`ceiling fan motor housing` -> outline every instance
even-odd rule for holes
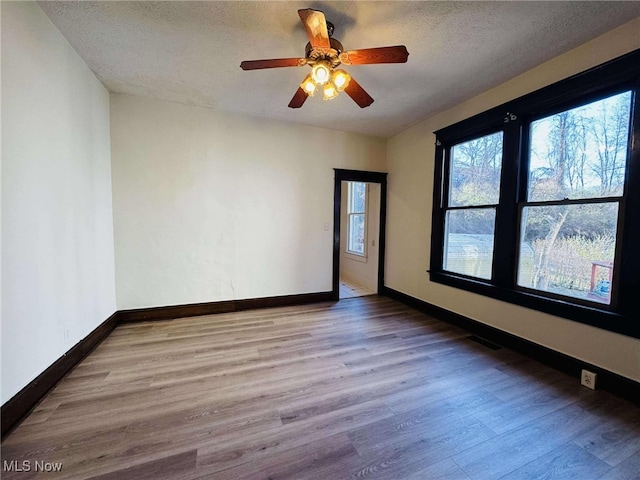
[[[344,49],[342,43],[333,38],[329,38],[330,44],[330,48],[327,49],[323,48],[314,48],[309,41],[305,48],[305,56],[308,60],[308,64],[312,65],[317,62],[322,60],[326,60],[330,62],[332,69],[340,65],[341,61],[339,57]]]

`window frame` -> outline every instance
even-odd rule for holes
[[[436,137],[431,246],[429,277],[432,281],[637,338],[640,338],[640,302],[635,301],[634,296],[640,295],[640,222],[632,220],[634,212],[640,212],[640,66],[640,49],[523,96],[435,132]],[[632,90],[628,152],[623,197],[614,197],[618,205],[617,243],[614,261],[614,274],[610,304],[601,304],[524,287],[517,285],[522,212],[524,207],[533,204],[527,198],[530,125],[536,120],[608,97],[627,90]],[[496,208],[496,222],[492,276],[489,281],[444,270],[445,217],[448,210],[450,152],[453,146],[502,130],[503,136],[502,167],[499,202]],[[569,203],[587,203],[591,200],[568,200]],[[598,198],[598,202],[606,202],[606,198]]]
[[[445,168],[443,175],[442,210],[443,221],[442,225],[443,231],[443,248],[441,265],[444,272],[455,274],[467,278],[482,280],[482,277],[476,277],[444,269],[446,253],[447,237],[446,221],[447,213],[454,211],[470,210],[491,209],[495,211],[494,220],[493,258],[495,259],[496,239],[497,214],[500,197],[498,194],[498,203],[493,204],[451,205],[452,192],[451,191],[451,171],[452,153],[453,147],[463,144],[471,140],[478,139],[501,132],[498,128],[497,130],[482,134],[465,141],[459,142],[446,149]],[[504,134],[502,134],[501,142],[503,145],[503,151],[501,155],[501,165],[500,169],[502,173],[502,163],[504,151]],[[494,273],[493,268],[490,275],[489,282],[493,277]]]
[[[367,235],[368,225],[367,218],[369,194],[369,185],[365,182],[349,181],[347,184],[347,222],[346,229],[347,239],[345,248],[345,252],[350,255],[356,256],[359,259],[367,259]],[[364,232],[363,245],[363,253],[351,249],[351,221],[353,216],[362,216],[363,220],[363,228]],[[353,194],[354,191],[352,187],[356,183],[364,185],[365,196],[363,204],[363,212],[352,212],[354,203]]]

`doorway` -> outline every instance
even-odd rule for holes
[[[333,278],[332,299],[337,300],[353,297],[378,294],[384,286],[384,267],[387,173],[375,172],[335,169],[334,202],[334,237],[333,260]]]
[[[341,181],[341,225],[340,248],[339,295],[340,299],[364,296],[377,294],[378,246],[379,228],[380,184],[351,181]]]

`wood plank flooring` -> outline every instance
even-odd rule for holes
[[[605,392],[580,387],[579,381],[506,349],[493,350],[469,338],[469,333],[438,321],[387,298],[373,296],[326,303],[119,326],[91,355],[78,365],[2,443],[3,479],[52,478],[77,479],[324,479],[477,479],[640,479],[640,407]],[[61,462],[60,472],[36,472],[36,462]],[[31,471],[16,472],[14,461]]]

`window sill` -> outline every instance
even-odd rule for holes
[[[546,313],[636,338],[640,338],[640,326],[637,321],[633,322],[631,318],[611,311],[598,308],[597,305],[588,306],[550,298],[524,291],[499,287],[483,281],[472,279],[443,271],[429,271],[430,281],[478,294]]]
[[[345,251],[345,258],[355,261],[363,263],[367,263],[367,256],[353,253],[347,251],[346,253]]]

